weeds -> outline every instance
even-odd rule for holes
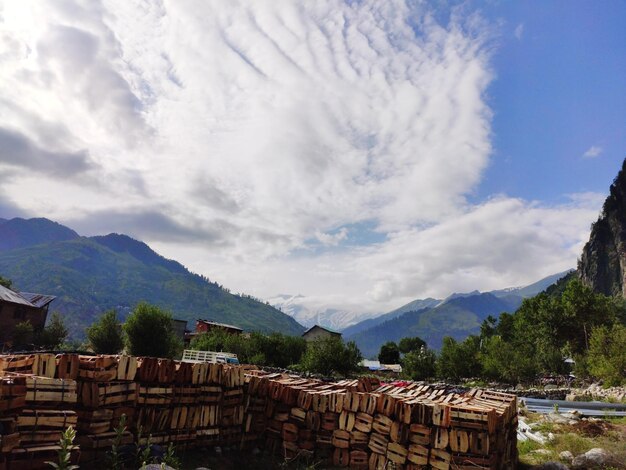
[[[60,448],[58,452],[58,463],[48,461],[47,464],[58,470],[74,470],[79,468],[79,466],[71,464],[71,452],[73,449],[73,442],[76,436],[76,432],[73,427],[69,426],[63,433],[59,443]]]

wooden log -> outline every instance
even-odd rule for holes
[[[368,445],[369,449],[373,452],[379,454],[385,455],[387,451],[388,440],[385,436],[375,433],[371,433]]]
[[[429,465],[433,468],[439,470],[447,470],[450,468],[451,458],[451,454],[445,450],[439,449],[431,449],[429,457]]]
[[[342,448],[335,448],[333,455],[333,465],[337,467],[347,467],[350,463],[350,453],[348,449]]]
[[[429,461],[430,449],[425,446],[417,444],[411,444],[408,449],[407,460],[412,463],[417,465],[424,466],[428,465]]]
[[[339,448],[348,449],[350,446],[350,432],[343,430],[338,429],[333,431],[332,440],[332,446]]]
[[[76,380],[78,378],[79,368],[79,354],[74,354],[65,353],[56,355],[56,377],[62,379]]]
[[[408,453],[408,449],[404,446],[398,443],[390,442],[387,447],[387,453],[386,455],[388,460],[396,464],[400,465],[404,465],[406,461]]]
[[[375,453],[371,453],[369,457],[368,466],[369,470],[388,470],[388,464],[386,456],[387,455]]]
[[[133,356],[120,355],[118,358],[116,380],[121,381],[134,381],[137,374],[138,364],[137,358]]]

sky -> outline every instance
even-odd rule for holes
[[[300,294],[317,305],[366,313],[389,311],[413,299],[522,285],[574,267],[612,181],[626,156],[626,3],[619,1],[370,1],[42,0],[0,1],[0,217],[49,217],[86,235],[124,233],[145,241],[160,253],[232,289],[264,299],[281,294]]]

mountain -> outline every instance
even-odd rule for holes
[[[442,300],[431,299],[417,300],[377,318],[369,319],[343,330],[344,339],[354,340],[367,358],[377,355],[381,345],[388,341],[397,341],[406,336],[418,336],[426,341],[429,347],[438,349],[444,336],[451,336],[457,339],[463,339],[472,334],[478,333],[482,322],[489,315],[497,316],[503,312],[513,313],[521,304],[523,299],[538,294],[565,276],[571,275],[571,271],[566,271],[542,279],[527,286],[504,289],[483,293],[476,291],[465,293],[455,293]]]
[[[589,240],[584,246],[578,268],[578,272],[582,282],[597,292],[607,295],[626,297],[626,291],[624,287],[624,277],[626,273],[626,159],[620,171],[610,187],[609,195],[604,203],[602,211],[598,219],[592,226]]]
[[[417,299],[385,314],[372,318],[363,320],[342,330],[343,337],[349,337],[363,331],[381,324],[387,321],[398,317],[404,313],[411,311],[415,311],[436,306],[442,301],[438,299],[429,298],[425,299]]]
[[[483,320],[489,315],[496,316],[505,311],[511,312],[517,309],[521,303],[521,298],[511,301],[497,297],[489,293],[484,293],[467,296],[453,298],[433,307],[404,313],[395,318],[346,338],[346,340],[354,340],[365,357],[372,357],[377,355],[381,345],[388,341],[398,342],[402,337],[418,336],[427,342],[429,347],[436,349],[441,347],[443,336],[449,336],[462,340],[470,334],[477,333]]]
[[[284,313],[291,316],[298,322],[306,327],[310,327],[316,324],[338,331],[357,323],[368,315],[358,311],[345,309],[331,308],[327,307],[324,303],[316,299],[300,295],[281,294],[272,298],[267,299],[267,302]],[[376,312],[369,315],[374,316],[378,315]]]
[[[249,331],[276,332],[295,335],[301,334],[305,329],[293,319],[270,306],[250,297],[233,295],[217,284],[189,271],[179,263],[160,256],[144,243],[125,235],[113,234],[88,238],[79,236],[69,229],[44,219],[21,220],[18,225],[22,227],[30,225],[32,236],[17,241],[18,248],[0,251],[0,274],[12,279],[15,287],[26,291],[43,293],[58,296],[50,308],[62,312],[73,338],[84,337],[84,329],[102,312],[115,307],[123,319],[139,301],[146,301],[171,311],[174,317],[190,321],[190,328],[198,317],[235,325]],[[56,237],[64,233],[68,239],[57,241]],[[13,223],[14,218],[0,227]]]
[[[0,228],[0,252],[44,243],[77,239],[79,236],[76,232],[62,225],[44,218],[29,219],[15,218],[10,220],[1,219]]]

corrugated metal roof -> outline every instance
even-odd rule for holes
[[[0,285],[0,300],[12,303],[26,306],[31,307],[35,306],[28,300],[18,293],[11,290],[5,287]]]
[[[304,332],[301,336],[305,336],[306,334],[310,332],[316,328],[321,329],[330,333],[334,335],[338,335],[340,336],[343,334],[342,333],[329,329],[329,328],[318,325],[314,325]]]
[[[243,332],[243,329],[236,326],[216,322],[202,319],[198,319],[197,321],[210,325],[226,328],[239,330]]]
[[[20,295],[32,303],[35,307],[40,308],[44,307],[57,298],[51,295],[46,295],[42,294],[21,292]]]

